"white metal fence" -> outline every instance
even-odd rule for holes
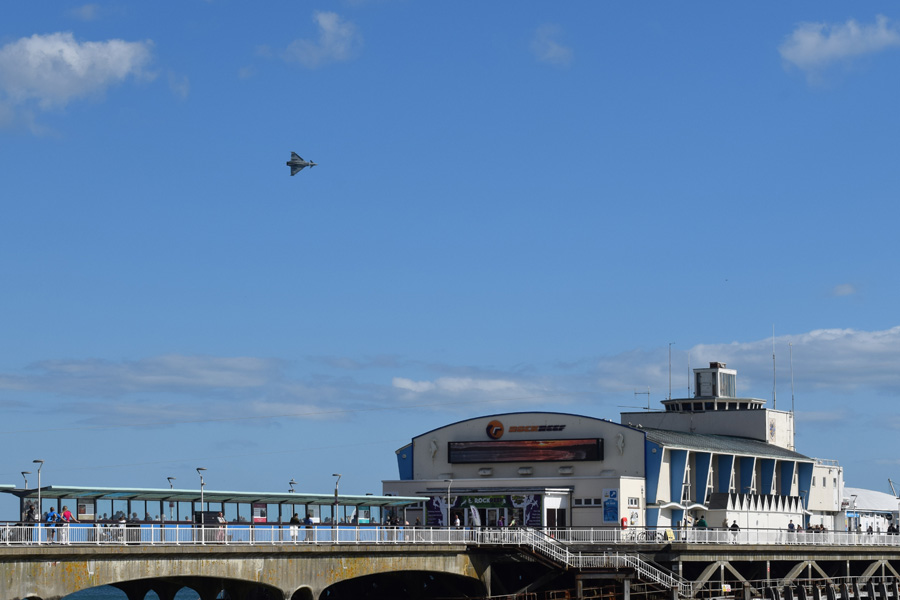
[[[548,558],[568,544],[614,546],[612,545],[721,544],[776,546],[804,545],[809,546],[879,546],[900,547],[900,535],[880,533],[817,532],[756,529],[737,531],[715,529],[663,530],[632,528],[624,530],[613,528],[477,528],[424,528],[369,526],[310,527],[281,525],[250,525],[130,524],[24,524],[0,523],[0,545],[55,544],[159,544],[190,545],[203,544],[246,545],[273,544],[446,544],[450,543],[519,545],[526,544],[546,551]]]
[[[662,530],[638,528],[621,529],[575,529],[551,529],[545,530],[561,542],[583,544],[625,544],[642,543],[655,544],[676,543],[699,544],[731,544],[777,546],[802,545],[821,546],[887,546],[900,547],[900,535],[884,533],[824,532],[795,530],[753,529],[734,531],[723,529],[702,529],[698,528],[677,530],[668,529]]]

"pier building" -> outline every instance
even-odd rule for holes
[[[383,494],[429,497],[418,514],[410,508],[406,514],[434,527],[452,524],[494,526],[500,523],[544,527],[645,527],[672,535],[704,519],[710,529],[736,523],[740,528],[769,529],[821,525],[830,530],[845,529],[843,469],[836,461],[805,456],[794,448],[794,413],[765,407],[765,400],[740,396],[736,371],[717,361],[707,367],[694,369],[694,392],[691,398],[666,399],[661,410],[622,413],[619,423],[591,416],[551,412],[516,412],[465,419],[418,435],[397,451],[399,479],[383,481]]]

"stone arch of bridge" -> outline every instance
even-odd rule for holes
[[[201,600],[215,600],[221,596],[227,600],[236,599],[267,600],[283,600],[284,596],[281,590],[276,587],[260,583],[228,578],[195,576],[145,578],[134,580],[117,582],[110,585],[123,591],[130,600],[145,600],[149,592],[154,592],[160,600],[174,600],[175,595],[182,589],[187,588],[195,592]]]
[[[124,553],[71,551],[69,556],[56,549],[52,559],[35,561],[30,557],[0,557],[0,581],[9,582],[9,586],[0,586],[0,600],[59,598],[84,589],[113,584],[125,590],[131,600],[143,600],[148,590],[154,589],[161,600],[174,598],[173,586],[194,588],[202,600],[215,600],[218,582],[227,582],[230,589],[270,590],[264,594],[282,600],[317,600],[323,590],[343,580],[369,575],[409,570],[459,575],[479,581],[488,566],[472,559],[469,553],[456,548],[423,551],[412,548],[387,548],[341,547],[314,552],[225,548],[218,552],[201,551],[191,548],[172,548],[133,556]]]
[[[443,572],[411,570],[393,570],[395,571],[375,573],[341,580],[322,590],[318,598],[322,600],[329,598],[350,598],[362,600],[370,598],[383,598],[387,597],[397,600],[427,600],[433,598],[462,597],[485,597],[488,591],[482,581],[469,576]]]

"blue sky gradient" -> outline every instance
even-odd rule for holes
[[[13,0],[0,6],[0,166],[2,177],[0,404],[2,410],[0,483],[15,483],[41,457],[45,483],[149,487],[193,485],[200,465],[211,489],[282,490],[293,477],[305,491],[328,492],[338,471],[346,493],[380,492],[380,481],[398,476],[393,451],[419,433],[463,418],[519,410],[558,410],[617,420],[622,407],[657,403],[668,395],[668,350],[672,344],[673,395],[686,394],[689,368],[720,360],[737,369],[739,393],[773,401],[772,335],[775,339],[777,409],[790,409],[792,355],[799,452],[842,462],[848,485],[887,491],[887,477],[900,480],[897,446],[900,347],[898,249],[900,11],[893,2],[693,3],[440,3],[388,0],[238,4],[217,1],[36,3]],[[285,162],[293,151],[320,164],[291,178]]]

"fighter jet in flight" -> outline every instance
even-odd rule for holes
[[[317,163],[311,161],[307,161],[294,152],[291,152],[291,160],[287,161],[286,165],[291,167],[291,176],[296,174],[306,167],[312,167],[317,166]]]

